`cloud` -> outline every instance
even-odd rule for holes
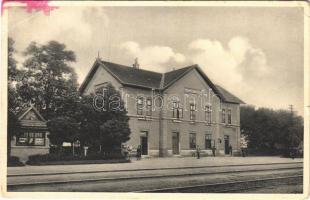
[[[256,105],[268,107],[272,104],[274,108],[282,108],[286,106],[287,102],[285,96],[287,95],[281,87],[281,85],[285,85],[285,80],[275,77],[277,71],[268,65],[268,61],[265,52],[261,49],[252,45],[248,38],[239,36],[231,38],[226,44],[217,40],[205,39],[198,39],[194,40],[188,44],[188,50],[185,55],[177,52],[170,47],[157,45],[142,47],[137,42],[129,41],[123,43],[119,46],[124,52],[132,58],[138,57],[142,68],[162,72],[166,72],[165,67],[171,65],[171,61],[178,63],[183,66],[188,63],[197,64],[200,66],[212,81],[222,86],[246,102]],[[275,83],[276,87],[269,87]],[[276,100],[277,104],[273,104]]]
[[[245,58],[245,56],[248,50],[253,48],[251,46],[247,38],[241,37],[233,37],[228,43],[228,47],[229,51],[235,59],[238,64],[240,64]]]
[[[220,81],[223,86],[226,87],[238,85],[242,80],[242,75],[236,70],[239,61],[235,57],[233,53],[229,49],[225,49],[219,41],[206,39],[199,39],[194,41],[189,44],[190,55],[190,59],[193,63],[197,63],[206,73],[212,79],[216,82]],[[226,80],[222,82],[221,80]]]
[[[183,54],[174,52],[174,51],[171,47],[165,46],[148,46],[143,48],[136,42],[132,41],[128,41],[121,44],[120,47],[127,54],[132,57],[132,58],[137,57],[141,66],[152,67],[155,71],[159,71],[161,72],[165,71],[166,66],[168,62],[171,62],[182,63],[185,61],[185,57]]]
[[[67,48],[74,51],[77,57],[77,62],[72,64],[79,76],[79,82],[82,82],[98,51],[102,48],[102,44],[107,43],[108,38],[105,35],[105,31],[109,25],[109,19],[108,17],[102,8],[74,7],[74,9],[70,7],[59,7],[58,9],[51,11],[49,17],[42,12],[36,12],[28,13],[22,8],[11,8],[9,15],[9,34],[15,41],[15,48],[20,51],[15,56],[20,66],[23,62],[24,58],[21,54],[32,41],[43,44],[51,40],[55,40],[65,44]]]
[[[264,106],[270,106],[276,99],[280,103],[277,105],[284,107],[286,101],[281,104],[285,96],[281,87],[285,82],[279,78],[275,77],[277,73],[275,69],[269,66],[266,55],[262,49],[253,46],[247,38],[238,36],[228,41],[227,45],[216,40],[204,39],[198,39],[191,42],[188,47],[190,51],[189,59],[194,63],[197,63],[213,81],[221,85],[245,101],[255,105]],[[275,83],[278,87],[269,87]]]
[[[91,28],[89,24],[85,22],[83,18],[83,14],[84,10],[82,8],[78,8],[74,10],[63,7],[59,9],[52,11],[49,16],[44,15],[42,12],[38,12],[30,14],[19,10],[18,14],[19,15],[15,14],[13,19],[17,24],[12,21],[9,23],[14,25],[9,27],[10,34],[15,38],[23,38],[23,40],[19,40],[20,45],[25,45],[21,43],[29,43],[29,41],[35,41],[39,43],[44,43],[50,40],[55,40],[56,38],[60,41],[70,41],[81,42],[89,40],[91,37]],[[18,24],[18,30],[24,28],[25,32],[15,32],[15,28]],[[78,39],[80,38],[85,38],[82,40]],[[13,9],[19,9],[18,7]]]

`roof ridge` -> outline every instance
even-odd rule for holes
[[[138,68],[140,69],[136,69],[130,66],[116,63],[103,60],[99,60],[102,62],[108,63],[121,66],[123,67],[127,67],[133,69],[133,70],[142,71],[150,72],[158,74],[164,74],[162,73],[161,73],[149,70]]]
[[[184,70],[186,68],[191,68],[196,66],[196,64],[192,65],[190,65],[188,66],[182,67],[178,69],[170,71],[163,73],[165,74],[178,71],[180,70]]]

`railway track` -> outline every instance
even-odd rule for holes
[[[265,164],[238,165],[222,166],[216,166],[217,170],[220,168],[229,168],[221,171],[214,171],[215,166],[184,167],[174,168],[150,169],[123,170],[107,171],[98,171],[84,172],[78,173],[79,172],[66,173],[55,173],[41,174],[41,176],[48,176],[52,177],[54,176],[71,175],[88,174],[99,173],[93,178],[84,178],[59,180],[39,181],[41,180],[28,181],[40,175],[36,174],[32,174],[12,175],[8,175],[8,179],[9,183],[7,184],[8,190],[12,189],[12,190],[25,187],[39,186],[46,185],[65,184],[88,183],[98,182],[109,183],[117,181],[130,181],[146,179],[173,178],[211,175],[230,174],[239,174],[259,172],[272,172],[291,171],[302,170],[302,162],[297,163],[293,163]],[[122,176],[118,175],[118,172],[126,172],[132,173],[133,171],[138,172],[152,171],[160,174],[147,174],[141,175],[133,174]],[[12,183],[10,183],[10,179],[19,178],[25,177],[28,180],[23,182],[23,181]],[[103,175],[107,174],[111,175],[113,173],[118,176],[106,177],[99,177]],[[183,173],[183,170],[193,170],[195,171]],[[240,167],[250,167],[250,169],[240,169]],[[258,166],[263,167],[270,166],[267,168],[263,168],[259,169]],[[162,173],[159,173],[161,169]],[[210,170],[208,171],[202,171],[204,170]],[[282,165],[282,167],[278,166]]]
[[[154,189],[146,190],[134,191],[132,192],[139,193],[203,193],[220,193],[237,192],[241,192],[245,190],[257,188],[261,188],[276,185],[294,184],[298,184],[302,183],[303,175],[295,175],[293,176],[287,176],[271,178],[266,178],[256,179],[241,181],[234,181],[218,183],[208,184],[193,185],[187,186],[173,187]]]

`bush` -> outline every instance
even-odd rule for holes
[[[74,157],[71,158],[71,157],[66,158],[64,155],[56,154],[37,154],[35,155],[29,156],[27,163],[30,161],[31,162],[46,162],[51,161],[66,160],[70,160]]]
[[[283,157],[292,158],[303,158],[303,149],[299,148],[295,147],[297,148],[285,149],[287,150],[283,151]]]
[[[66,154],[40,154],[29,156],[29,158],[27,162],[26,163],[32,165],[30,164],[45,163],[56,161],[69,161],[88,160],[125,160],[126,158],[125,156],[120,153],[110,152],[105,152],[103,153],[90,153],[86,156],[87,157],[78,155],[79,156],[74,156]]]
[[[19,157],[14,156],[10,156],[7,161],[7,166],[9,167],[20,166],[24,166],[24,163],[20,162]]]
[[[248,155],[255,156],[278,156],[282,155],[282,150],[280,149],[266,149],[268,148],[262,149],[252,148],[248,148],[247,151]]]
[[[104,152],[100,153],[90,153],[85,157],[83,157],[83,159],[88,160],[105,160],[122,159],[126,159],[126,157],[122,154],[119,152]]]

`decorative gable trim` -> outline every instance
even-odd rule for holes
[[[32,105],[28,108],[30,109],[28,109],[20,116],[19,116],[18,120],[22,120],[26,114],[30,112],[32,109],[41,121],[46,122],[46,121],[43,117],[33,105]]]
[[[97,58],[93,64],[90,70],[82,83],[79,89],[79,93],[82,94],[93,77],[95,73],[96,72],[98,67],[99,67],[98,58]]]

